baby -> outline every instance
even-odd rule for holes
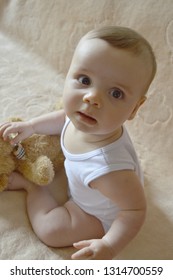
[[[9,142],[13,145],[36,133],[53,135],[61,133],[61,143],[63,152],[65,156],[65,170],[68,181],[69,199],[64,205],[59,205],[47,187],[36,186],[17,173],[12,173],[9,179],[8,190],[23,188],[27,191],[27,205],[28,215],[34,231],[41,241],[49,246],[56,247],[74,246],[78,250],[72,255],[72,259],[113,259],[136,235],[144,222],[146,211],[146,202],[143,187],[143,179],[142,174],[136,153],[124,124],[126,120],[132,120],[139,108],[146,99],[146,93],[155,75],[156,69],[156,62],[151,46],[144,38],[134,31],[128,28],[112,26],[98,28],[91,31],[82,38],[76,48],[65,82],[63,97],[64,110],[54,112],[23,122],[12,123],[10,122],[2,124],[0,128],[0,134],[7,141],[11,133],[17,133],[16,137]]]

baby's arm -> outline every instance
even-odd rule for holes
[[[15,138],[11,140],[11,144],[15,144],[34,134],[57,135],[61,133],[65,120],[65,114],[63,110],[59,110],[61,111],[57,111],[49,113],[39,117],[34,118],[28,121],[18,122],[8,122],[0,125],[0,136],[2,136],[6,141],[8,138],[11,133],[17,134]]]
[[[109,231],[105,235],[102,239],[85,241],[82,241],[74,245],[76,248],[80,249],[77,253],[73,255],[73,259],[83,259],[87,258],[94,259],[110,259],[117,256],[117,255],[135,236],[138,232],[144,222],[146,210],[146,202],[143,189],[139,180],[135,173],[132,171],[125,170],[127,171],[118,171],[107,174],[92,182],[91,187],[100,190],[104,195],[108,197],[112,200],[118,205],[120,209],[119,213],[115,219]]]
[[[31,119],[30,122],[34,131],[34,133],[39,134],[53,135],[57,135],[60,134],[64,125],[65,119],[65,115],[64,110],[60,110],[58,111],[52,112],[36,118]]]

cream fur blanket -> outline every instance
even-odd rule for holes
[[[156,54],[158,65],[157,77],[148,92],[148,100],[142,108],[133,122],[127,124],[142,163],[145,177],[145,190],[148,202],[148,210],[145,224],[139,234],[123,252],[119,255],[117,259],[173,259],[173,153],[172,149],[173,143],[173,22],[173,0],[167,0],[71,0],[8,0],[0,0],[0,120],[4,120],[11,116],[19,116],[27,119],[53,110],[62,92],[64,78],[70,62],[74,48],[80,37],[95,26],[106,25],[121,25],[130,27],[140,32],[150,41]],[[0,259],[69,259],[73,248],[57,249],[49,248],[40,242],[31,229],[26,212],[25,203],[25,194],[22,190],[18,192],[5,192],[0,194]]]

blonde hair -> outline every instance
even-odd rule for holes
[[[102,27],[92,30],[86,34],[83,38],[90,39],[99,38],[97,39],[102,39],[109,43],[113,47],[126,50],[137,56],[144,55],[148,58],[152,68],[152,72],[149,84],[151,83],[156,73],[157,67],[155,56],[151,46],[147,40],[142,36],[135,31],[131,29],[126,27],[114,26],[104,26],[106,27]]]

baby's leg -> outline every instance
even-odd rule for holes
[[[30,182],[26,179],[20,174],[20,173],[14,172],[10,175],[8,182],[8,184],[6,190],[19,190],[23,189],[27,190],[32,187],[35,187],[35,185]]]
[[[86,213],[82,210],[72,201],[67,201],[63,206],[59,206],[58,202],[52,195],[50,191],[48,186],[38,186],[28,181],[19,174],[14,173],[11,179],[11,185],[9,182],[9,189],[18,189],[24,188],[27,192],[27,209],[29,218],[34,231],[39,238],[42,242],[49,246],[55,247],[59,247],[70,246],[75,242],[87,239],[100,238],[104,235],[104,231],[101,222],[96,218]]]
[[[54,198],[46,187],[38,187],[29,191],[27,199],[27,205],[28,213],[33,229],[42,242],[49,246],[55,247],[59,247],[72,246],[74,242],[87,239],[102,238],[104,234],[104,230],[102,225],[100,221],[96,218],[86,213],[77,206],[73,201],[69,201],[64,204],[64,206],[59,206]]]

